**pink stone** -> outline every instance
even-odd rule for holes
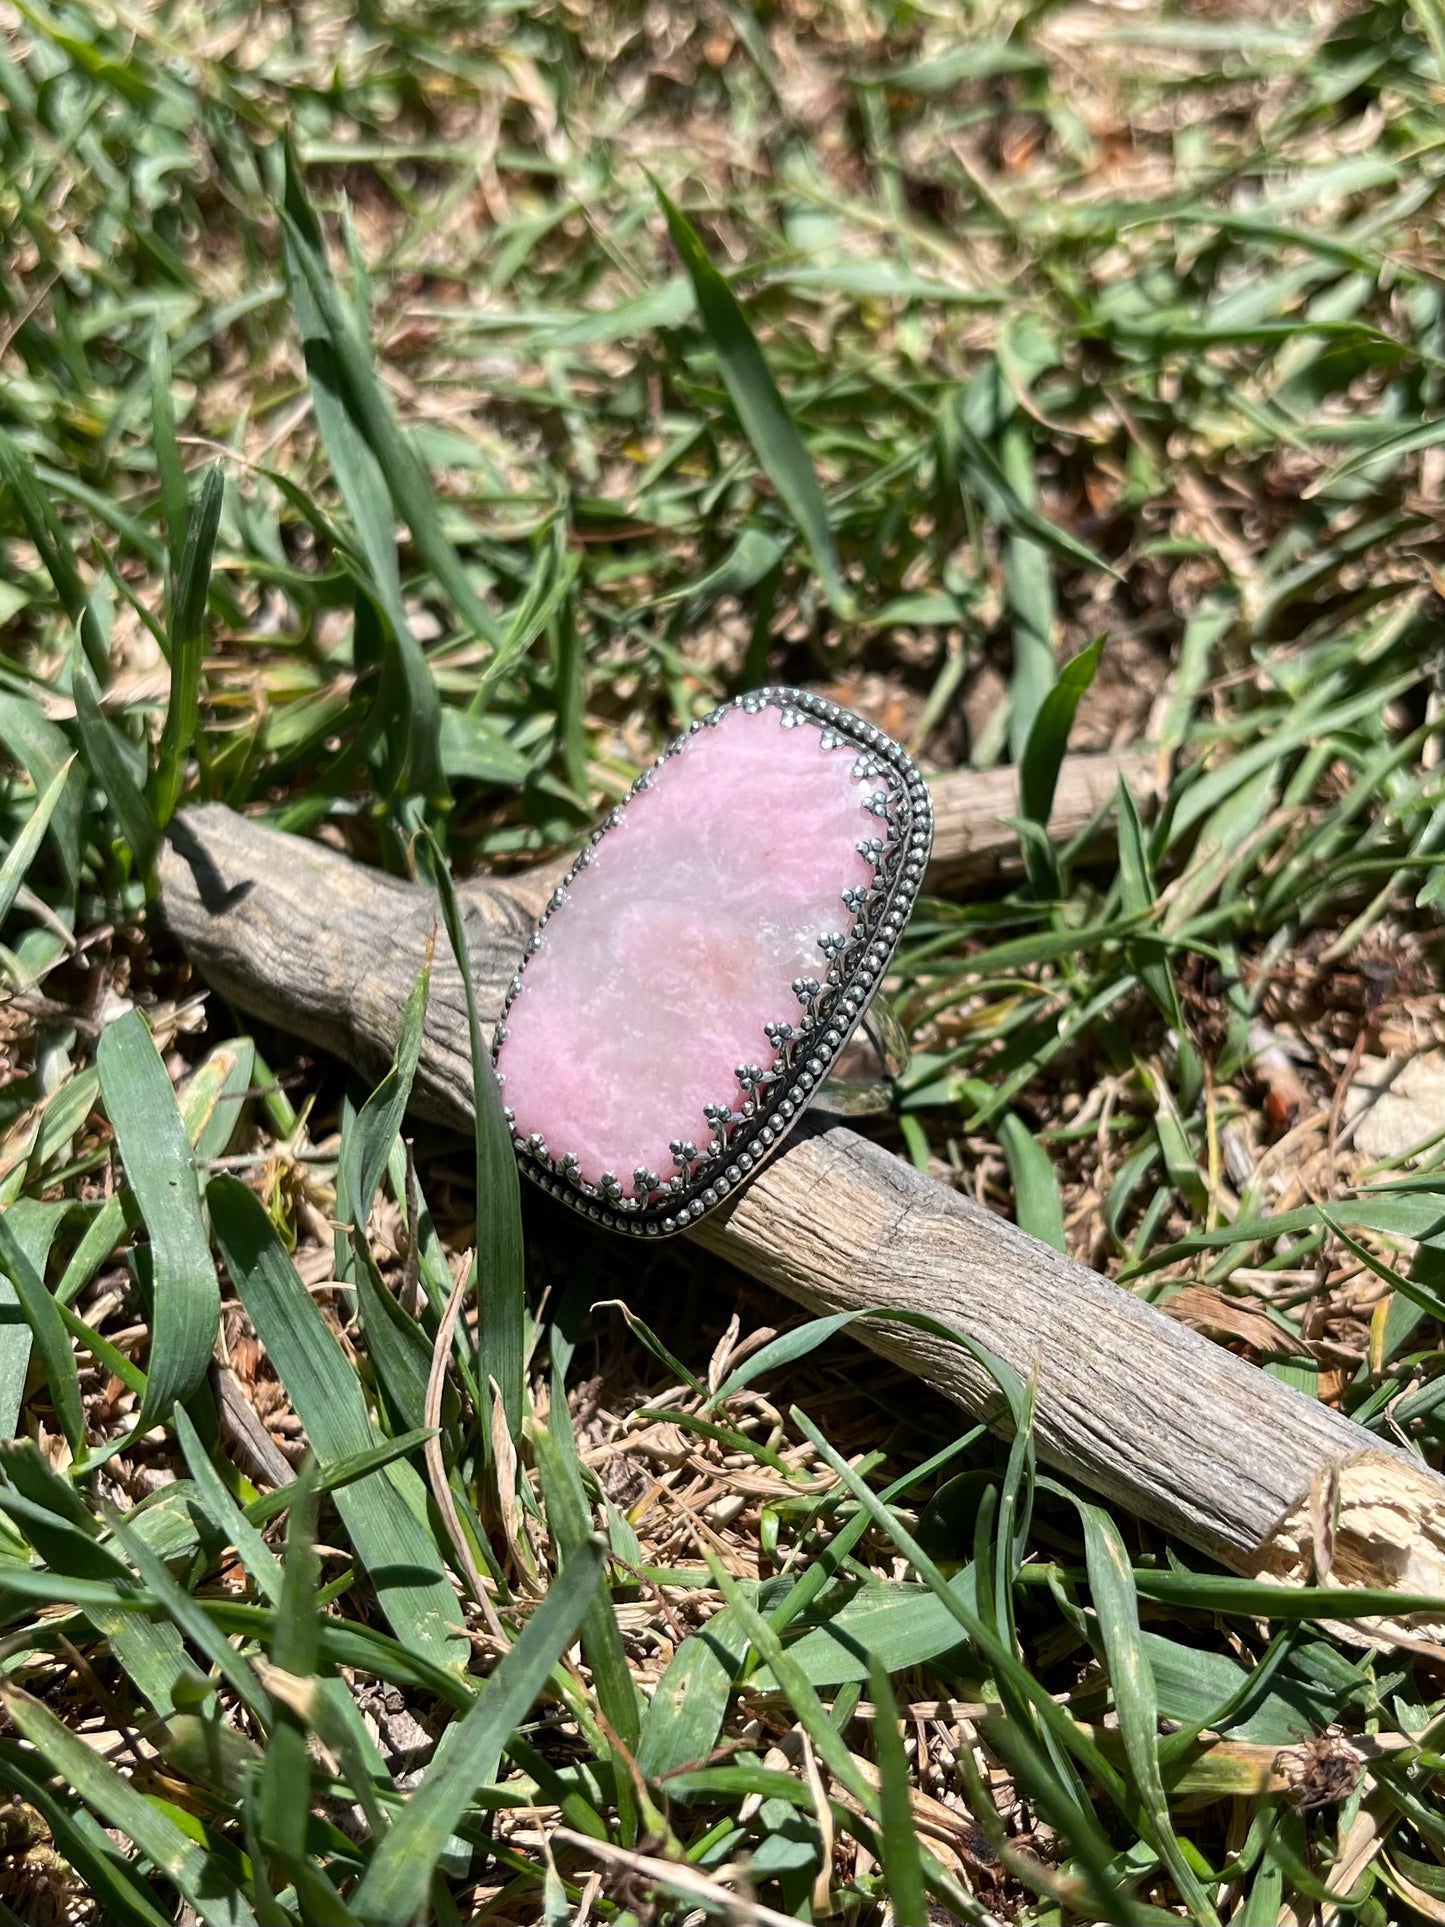
[[[877,773],[855,774],[858,748],[772,705],[755,711],[734,707],[689,737],[624,804],[544,927],[509,1010],[496,1061],[518,1138],[541,1137],[548,1160],[575,1155],[580,1177],[593,1186],[610,1172],[626,1197],[644,1197],[634,1177],[641,1170],[665,1181],[680,1169],[671,1147],[680,1141],[705,1150],[716,1131],[706,1106],[741,1107],[748,1095],[736,1076],[739,1066],[769,1067],[779,1054],[764,1027],[801,1021],[795,978],[825,980],[830,963],[818,939],[833,932],[846,940],[857,914],[842,894],[872,885],[876,865],[855,846],[887,830],[869,804],[880,788]]]

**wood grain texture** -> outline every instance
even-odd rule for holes
[[[1041,1457],[1090,1487],[1240,1572],[1299,1579],[1313,1569],[1325,1511],[1335,1512],[1332,1581],[1445,1595],[1445,1479],[1085,1267],[988,1213],[844,1126],[809,1120],[740,1196],[700,1224],[691,1235],[725,1259],[813,1311],[882,1310],[925,1312],[991,1349],[1035,1385]],[[437,912],[430,894],[356,865],[325,847],[263,828],[216,805],[184,813],[159,863],[164,917],[208,981],[241,1008],[343,1057],[371,1078],[387,1063]],[[555,870],[461,889],[479,1005],[490,1016],[499,1004]],[[439,950],[414,1107],[463,1130],[471,1121],[462,984],[443,946]],[[997,1422],[997,1387],[962,1347],[903,1325],[860,1321],[858,1335],[931,1383],[969,1411]],[[991,774],[972,809],[965,785],[981,780],[955,775],[941,784],[940,831],[952,820],[969,826],[966,848],[949,832],[940,836],[939,862],[997,871],[1010,859],[986,829],[1003,794]],[[1080,828],[1112,792],[1120,759],[1077,759],[1065,769]],[[1440,1637],[1439,1625],[1412,1622],[1413,1637]],[[1079,777],[1077,764],[1109,761],[1114,768]]]

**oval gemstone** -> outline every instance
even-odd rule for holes
[[[499,1028],[496,1063],[523,1162],[552,1175],[575,1203],[599,1202],[609,1220],[632,1213],[662,1229],[675,1200],[689,1222],[729,1189],[725,1171],[772,1116],[776,1128],[755,1147],[762,1153],[814,1085],[867,1001],[861,985],[852,1012],[841,1008],[851,975],[876,979],[869,908],[880,906],[910,849],[898,838],[910,815],[906,758],[882,737],[878,754],[850,729],[794,705],[784,692],[767,692],[721,710],[671,748],[596,836],[540,927]],[[715,1170],[722,1187],[705,1183],[706,1205],[690,1196]]]

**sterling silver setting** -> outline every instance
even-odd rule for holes
[[[661,1238],[686,1230],[729,1197],[769,1160],[812,1101],[879,988],[922,885],[932,843],[932,810],[925,782],[908,754],[884,732],[827,698],[783,686],[745,693],[694,723],[632,784],[632,796],[647,788],[668,759],[680,753],[693,735],[720,722],[730,708],[778,711],[781,729],[815,727],[825,750],[854,755],[853,774],[860,781],[877,778],[865,805],[877,824],[856,846],[874,868],[870,885],[842,892],[839,906],[855,917],[851,931],[819,931],[818,946],[827,963],[825,976],[794,979],[795,1008],[778,1014],[758,1043],[762,1060],[738,1065],[735,1102],[708,1106],[705,1115],[714,1135],[707,1142],[673,1141],[671,1172],[603,1173],[595,1185],[582,1179],[575,1153],[512,1132],[520,1168],[540,1187],[600,1226],[640,1237]],[[625,799],[599,825],[550,899],[530,938],[494,1033],[493,1060],[507,1035],[507,1017],[516,998],[525,993],[527,959],[539,950],[548,920],[566,902],[570,883],[626,809]],[[623,1181],[631,1184],[646,1195],[627,1196]]]

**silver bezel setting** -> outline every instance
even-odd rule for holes
[[[626,1184],[650,1180],[646,1196],[628,1197],[617,1174],[604,1173],[595,1185],[581,1179],[575,1154],[512,1132],[521,1170],[543,1189],[598,1225],[639,1237],[664,1238],[688,1229],[740,1188],[775,1154],[820,1087],[866,1011],[890,963],[922,884],[931,848],[933,820],[926,784],[909,755],[885,733],[830,699],[783,686],[744,693],[691,725],[634,782],[630,796],[648,787],[667,760],[682,751],[693,735],[720,722],[730,709],[778,710],[781,728],[816,727],[823,749],[853,753],[858,778],[877,777],[878,786],[868,804],[878,826],[857,845],[874,866],[871,884],[843,892],[839,902],[854,919],[851,931],[819,933],[827,967],[823,977],[794,980],[797,1007],[766,1027],[771,1060],[737,1067],[740,1104],[712,1106],[706,1114],[715,1134],[706,1144],[674,1141],[671,1173],[626,1173]],[[536,924],[493,1033],[493,1064],[506,1037],[508,1013],[526,986],[526,962],[540,947],[547,922],[566,903],[570,884],[627,807],[624,799],[596,828]],[[498,1070],[505,1104],[505,1074]]]

